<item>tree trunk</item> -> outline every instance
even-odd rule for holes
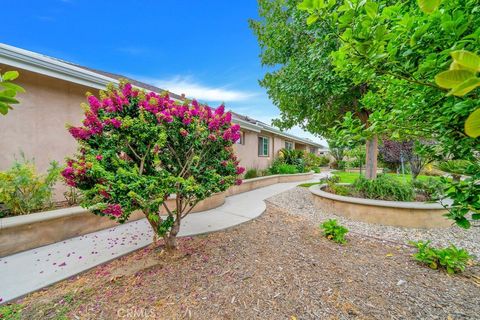
[[[168,251],[172,251],[176,250],[177,244],[177,242],[176,235],[169,234],[169,235],[164,237],[164,241],[166,250]]]
[[[166,250],[168,251],[172,251],[176,250],[177,246],[177,235],[180,229],[180,220],[178,216],[175,220],[174,224],[170,231],[164,236],[164,241]]]
[[[376,179],[377,175],[377,166],[378,144],[378,138],[379,137],[375,136],[374,137],[367,141],[366,144],[366,156],[365,173],[365,177],[368,179]]]

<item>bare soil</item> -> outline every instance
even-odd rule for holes
[[[443,272],[427,269],[411,259],[412,248],[357,234],[349,234],[347,245],[339,245],[324,238],[311,220],[304,216],[290,214],[270,203],[265,214],[259,218],[236,228],[199,237],[180,239],[178,253],[172,255],[162,251],[160,247],[143,249],[38,292],[32,294],[17,302],[23,304],[22,319],[56,319],[63,317],[70,319],[389,319],[478,319],[480,312],[480,268],[472,264],[464,274],[451,276]]]

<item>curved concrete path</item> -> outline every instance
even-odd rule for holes
[[[45,246],[11,255],[0,259],[0,303],[6,302],[70,277],[101,264],[151,244],[153,234],[146,219],[143,219]],[[190,236],[217,231],[235,226],[253,219],[261,215],[266,209],[265,199],[293,188],[301,183],[317,181],[329,173],[314,174],[314,179],[298,182],[276,184],[228,197],[223,205],[214,209],[188,215],[182,222],[181,230],[178,236]]]

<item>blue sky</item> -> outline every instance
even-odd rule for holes
[[[259,87],[258,80],[265,74],[258,57],[260,51],[255,37],[248,26],[248,19],[258,17],[256,0],[229,1],[211,0],[198,1],[150,0],[137,1],[113,0],[102,1],[82,0],[17,0],[3,2],[1,11],[11,13],[2,17],[1,42],[94,68],[121,74],[151,83],[177,93],[184,93],[189,97],[195,97],[214,106],[224,101],[227,107],[237,112],[268,123],[280,113],[269,100],[264,88]],[[294,127],[290,132],[317,141],[322,140]]]

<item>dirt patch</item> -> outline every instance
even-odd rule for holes
[[[169,319],[384,319],[438,318],[443,319],[477,318],[480,311],[480,288],[474,277],[480,274],[479,266],[471,266],[464,275],[451,276],[419,266],[410,256],[413,249],[355,234],[347,236],[348,244],[338,245],[323,238],[318,230],[307,217],[289,214],[269,203],[266,213],[258,219],[230,230],[193,238],[183,238],[177,255],[168,255],[155,248],[143,249],[27,297],[18,303],[25,305],[21,315],[27,319],[57,319],[59,315],[74,319],[130,319],[134,318]]]

